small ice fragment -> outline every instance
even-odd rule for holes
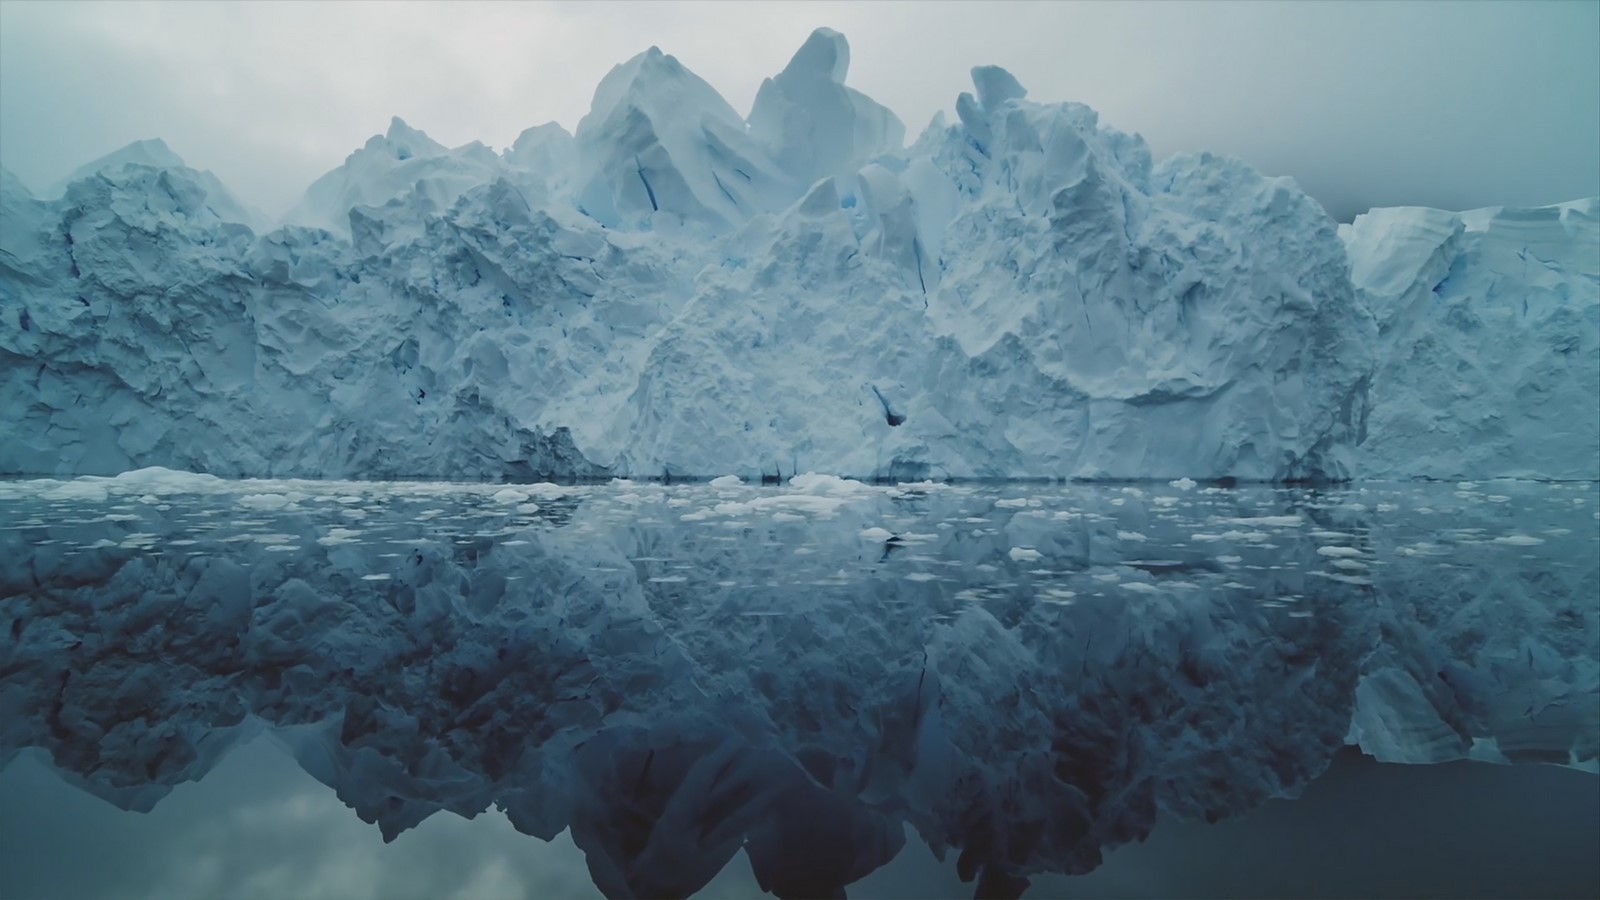
[[[1117,538],[1122,541],[1137,542],[1143,542],[1147,541],[1147,537],[1141,533],[1132,531],[1119,531],[1117,533]]]
[[[1037,549],[1022,547],[1014,547],[1009,551],[1009,555],[1012,560],[1017,562],[1038,560],[1042,558],[1042,554]]]
[[[1352,557],[1360,555],[1360,551],[1354,548],[1341,546],[1326,546],[1318,548],[1317,554],[1330,557]]]
[[[1183,477],[1169,482],[1170,486],[1186,491],[1195,488],[1198,483],[1187,477]]]
[[[1530,546],[1544,543],[1544,539],[1521,534],[1512,534],[1510,535],[1494,538],[1495,543],[1520,546]]]
[[[739,476],[730,474],[717,477],[710,481],[710,486],[716,488],[732,488],[742,486],[743,482]]]
[[[390,579],[392,575],[385,573],[375,573],[375,574],[362,575],[362,580],[369,581],[381,581]]]

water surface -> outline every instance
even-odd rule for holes
[[[47,766],[107,810],[162,816],[214,768],[269,754],[328,787],[282,793],[354,808],[347,821],[395,850],[350,851],[375,871],[402,871],[400,847],[445,847],[468,827],[505,852],[422,893],[749,894],[752,885],[784,895],[953,893],[1250,894],[1465,894],[1459,861],[1423,850],[1463,846],[1421,784],[1479,785],[1513,772],[1552,820],[1591,790],[1600,734],[1600,537],[1595,484],[1378,484],[1325,490],[1177,485],[869,486],[822,477],[782,486],[617,484],[585,486],[226,481],[148,471],[115,478],[0,483],[0,700],[6,810],[44,804],[32,775]],[[1284,866],[1242,845],[1231,851],[1255,876],[1219,880],[1199,865],[1222,835],[1281,834],[1256,822],[1281,805],[1323,825],[1329,847],[1362,826],[1354,810],[1314,799],[1320,782],[1369,799],[1377,822],[1385,799],[1411,795],[1424,831],[1396,869],[1378,858],[1344,882],[1312,857]],[[1594,893],[1563,850],[1578,831],[1551,831],[1547,867],[1501,866],[1533,895]],[[317,881],[329,896],[385,881],[361,867]],[[1374,768],[1350,747],[1393,763],[1514,762],[1540,767]],[[278,854],[286,871],[309,872],[292,840]],[[1503,797],[1475,808],[1515,820],[1520,808]],[[281,835],[296,812],[280,810],[257,831]],[[82,883],[83,894],[124,894],[105,877]],[[549,871],[567,887],[534,886],[528,871]],[[43,883],[0,876],[8,895]]]

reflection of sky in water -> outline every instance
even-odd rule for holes
[[[974,766],[1028,796],[1038,753],[1057,754],[1056,778],[1085,789],[1092,840],[1120,844],[1143,832],[1126,792],[1157,783],[1156,803],[1180,817],[1240,813],[1321,773],[1348,726],[1366,749],[1396,761],[1540,759],[1595,769],[1600,508],[1594,484],[1378,484],[1326,490],[1192,485],[867,485],[822,477],[773,488],[733,484],[484,485],[220,480],[147,471],[116,479],[0,483],[0,651],[0,702],[23,713],[0,741],[0,760],[20,747],[55,747],[96,793],[149,814],[124,813],[52,779],[29,750],[1,776],[4,894],[89,893],[158,896],[579,896],[595,890],[568,833],[549,845],[518,833],[492,803],[516,793],[530,823],[568,815],[504,771],[519,740],[573,754],[585,735],[637,727],[678,729],[748,767],[759,784],[807,775],[727,748],[746,739],[795,754],[826,787],[867,798],[862,828],[938,827],[959,846],[977,825],[916,806],[949,767]],[[1145,844],[1114,851],[1091,876],[1034,875],[1030,896],[1319,893],[1430,893],[1508,893],[1539,875],[1543,894],[1594,893],[1569,851],[1584,825],[1555,823],[1594,793],[1595,778],[1563,768],[1397,768],[1344,760],[1300,802],[1274,802],[1214,827],[1166,818]],[[971,894],[914,834],[896,858],[850,889],[858,896]],[[400,836],[392,846],[270,744],[293,744],[307,769]],[[195,786],[234,735],[238,707],[286,729],[237,747]],[[748,896],[758,889],[742,854],[703,889],[702,896]],[[590,831],[628,845],[614,788],[601,787]],[[1405,854],[1356,854],[1353,834],[1411,841]],[[653,759],[613,734],[618,772]],[[1517,841],[1517,864],[1486,865],[1483,848]],[[506,667],[522,653],[550,664],[517,683]],[[151,705],[150,720],[129,722],[118,705]],[[370,769],[375,752],[402,755],[399,767]],[[443,811],[462,805],[490,810],[469,822]],[[1549,818],[1523,826],[1538,797]],[[416,794],[390,809],[385,791]]]
[[[493,809],[471,820],[438,814],[389,845],[264,737],[239,747],[199,784],[182,785],[149,814],[124,812],[65,784],[31,756],[0,772],[0,896],[106,897],[197,900],[219,897],[318,900],[553,898],[597,897],[580,852],[565,833],[548,844],[517,832]],[[1594,897],[1600,889],[1593,848],[1600,845],[1600,779],[1556,767],[1502,767],[1459,762],[1428,767],[1382,765],[1345,756],[1298,800],[1273,800],[1244,816],[1212,825],[1164,821],[1148,840],[1110,853],[1104,866],[1085,877],[1036,877],[1029,897],[1299,897],[1303,896]],[[969,896],[949,860],[942,864],[911,840],[898,858],[849,889],[853,897],[918,898]],[[696,897],[739,898],[759,895],[748,862],[738,856]]]

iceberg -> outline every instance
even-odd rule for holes
[[[529,129],[500,154],[478,143],[450,149],[398,119],[313,185],[285,221],[269,227],[157,141],[136,144],[73,175],[61,196],[34,197],[9,174],[0,179],[1,475],[111,474],[152,465],[229,476],[491,479],[736,476],[751,481],[814,471],[867,480],[977,478],[1335,480],[1357,477],[1600,477],[1594,408],[1600,403],[1594,200],[1545,209],[1461,213],[1378,209],[1341,230],[1291,179],[1264,177],[1240,161],[1198,152],[1155,161],[1144,139],[1105,126],[1082,104],[1038,102],[1003,68],[979,66],[950,123],[940,115],[909,146],[895,114],[848,86],[849,46],[842,34],[820,28],[760,90],[747,118],[673,57],[654,47],[611,70],[574,134],[552,123]]]

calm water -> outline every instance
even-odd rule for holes
[[[827,479],[777,487],[613,483],[601,486],[233,482],[148,472],[116,479],[0,483],[0,840],[0,891],[9,896],[747,896],[764,889],[786,896],[1016,895],[1593,895],[1599,892],[1600,511],[1595,484],[1377,484],[1328,490],[1151,485],[867,486]]]

